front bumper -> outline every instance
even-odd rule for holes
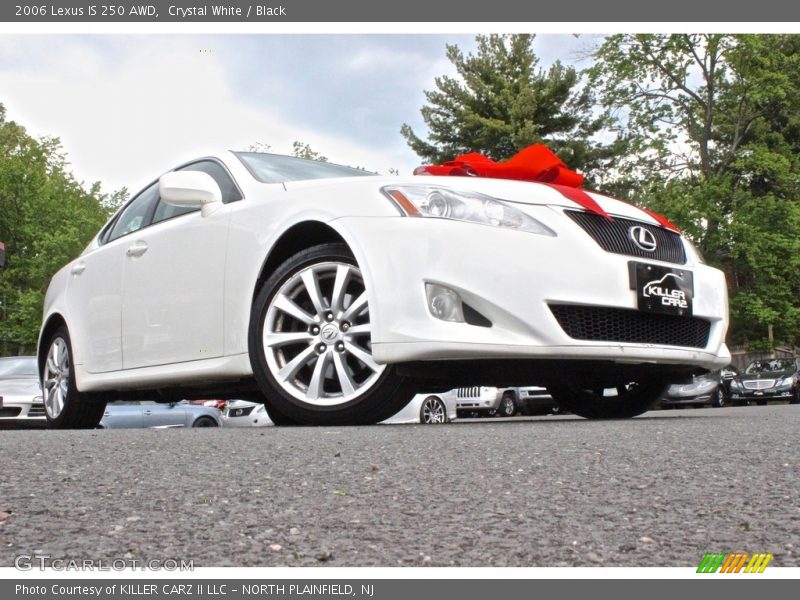
[[[371,311],[373,356],[381,363],[442,360],[501,359],[552,359],[685,366],[714,370],[730,363],[730,354],[724,342],[727,325],[727,290],[723,273],[706,265],[689,263],[680,267],[694,272],[694,316],[710,321],[710,331],[706,347],[696,348],[663,345],[579,340],[569,337],[556,319],[549,305],[581,305],[636,310],[636,292],[630,289],[628,262],[636,258],[605,252],[558,207],[515,205],[557,232],[557,238],[441,219],[419,218],[378,218],[345,217],[337,220],[338,226],[347,233],[367,282]],[[425,282],[443,285],[457,292],[463,301],[491,321],[491,328],[437,320],[428,312]],[[651,261],[671,268],[678,265]]]
[[[0,408],[0,423],[15,423],[44,424],[46,421],[44,406],[41,401],[32,401],[29,399],[20,399],[11,397],[5,397]]]
[[[794,389],[790,386],[775,386],[777,387],[760,390],[741,389],[731,388],[730,393],[730,397],[732,401],[753,401],[778,400],[791,400],[795,393]]]

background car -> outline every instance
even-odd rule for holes
[[[498,416],[512,416],[517,413],[528,416],[535,415],[556,414],[560,412],[560,407],[546,388],[537,386],[529,386],[527,387],[514,387],[504,389],[500,405],[497,412]]]
[[[442,394],[417,394],[410,403],[395,415],[383,421],[382,424],[405,424],[410,423],[433,424],[441,424],[450,422],[456,418],[456,401],[454,392],[449,392]],[[233,400],[228,402],[222,416],[225,427],[259,427],[273,425],[263,404],[240,400]]]
[[[261,427],[274,425],[267,412],[264,404],[239,399],[227,401],[224,408],[221,413],[222,420],[225,427]]]
[[[729,403],[728,392],[727,388],[733,377],[732,373],[726,378],[722,371],[713,371],[702,375],[694,376],[692,383],[676,384],[670,386],[661,400],[661,406],[666,407],[673,407],[689,405],[697,407],[708,405],[715,407],[722,407]]]
[[[753,360],[742,373],[732,379],[730,383],[730,398],[733,403],[766,405],[768,401],[782,400],[794,404],[800,403],[800,383],[798,379],[798,369],[797,360],[793,358]]]
[[[0,424],[33,425],[45,425],[45,415],[39,378],[36,357],[30,356],[0,357]]]
[[[487,416],[492,416],[496,415],[501,404],[503,397],[502,390],[496,387],[482,386],[473,386],[469,387],[461,387],[454,390],[456,400],[457,416],[461,418]]]
[[[122,401],[107,406],[98,427],[105,429],[130,428],[179,428],[220,427],[222,423],[219,410],[212,407],[192,405],[186,402],[164,403],[158,403],[151,401]]]
[[[453,421],[457,417],[456,396],[453,390],[445,393],[429,394],[417,394],[409,404],[392,417],[383,421],[384,424],[400,424],[409,423],[432,424],[443,424]]]

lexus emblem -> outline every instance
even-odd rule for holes
[[[647,252],[654,252],[657,247],[657,242],[653,233],[648,229],[642,226],[633,226],[629,228],[629,237],[638,248]]]

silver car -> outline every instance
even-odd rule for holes
[[[128,428],[167,428],[190,427],[220,427],[222,423],[219,410],[213,407],[193,405],[183,401],[175,403],[158,403],[151,401],[123,401],[108,405],[98,427],[105,429]]]
[[[30,356],[0,357],[0,424],[12,424],[45,425],[45,416],[41,388],[39,381],[36,357]]]

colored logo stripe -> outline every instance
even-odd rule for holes
[[[697,569],[696,573],[737,573],[741,572],[748,573],[763,573],[770,561],[772,560],[773,554],[765,553],[758,553],[751,555],[746,552],[742,552],[726,553],[719,552],[715,553],[706,553],[700,563]]]

